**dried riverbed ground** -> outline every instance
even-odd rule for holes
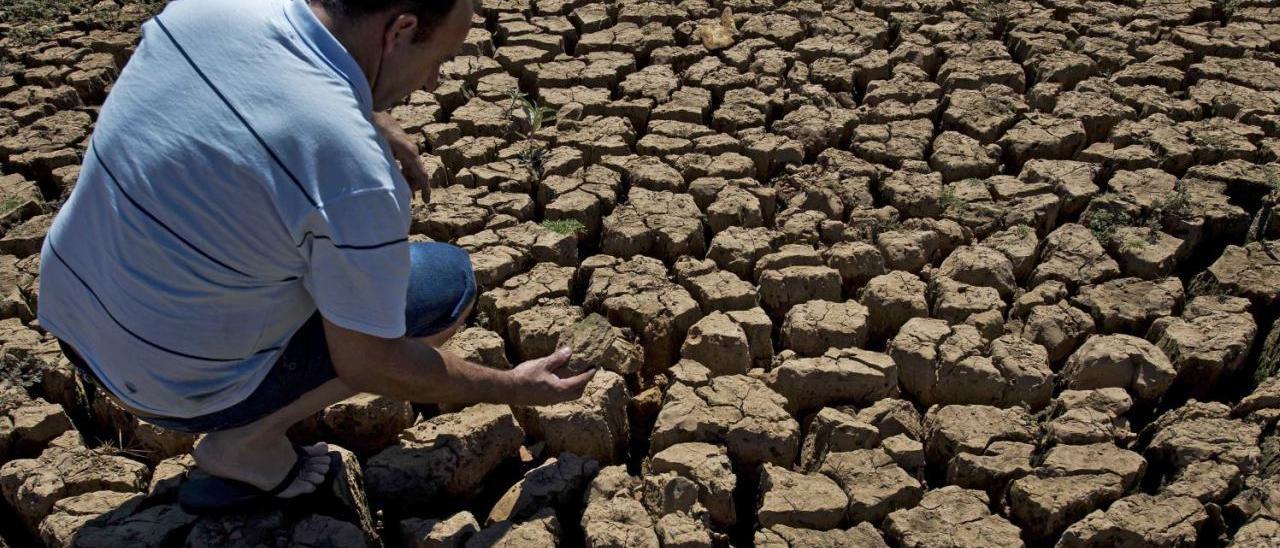
[[[446,65],[439,90],[416,93],[392,112],[421,146],[437,189],[413,211],[413,237],[453,242],[469,250],[483,291],[475,313],[449,347],[471,359],[502,368],[571,344],[577,366],[603,366],[582,400],[541,408],[415,406],[368,395],[337,404],[295,429],[294,438],[340,446],[344,472],[331,491],[306,502],[203,519],[180,512],[173,495],[191,467],[191,439],[141,424],[80,381],[37,322],[39,245],[59,204],[71,189],[99,106],[136,45],[138,24],[158,5],[10,1],[0,11],[0,195],[0,525],[0,546],[591,546],[888,546],[929,548],[995,546],[1280,546],[1280,382],[1272,376],[1280,363],[1280,9],[1263,0],[687,0],[683,1],[483,0],[462,56]]]

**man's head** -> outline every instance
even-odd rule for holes
[[[373,93],[374,109],[383,110],[398,103],[415,90],[422,89],[430,90],[436,88],[440,66],[458,52],[468,32],[473,12],[472,0],[312,0],[313,6],[319,5],[343,30],[339,38],[365,70]]]

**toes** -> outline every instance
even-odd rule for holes
[[[330,459],[326,457],[322,458],[312,458],[308,460],[305,470],[309,472],[314,472],[323,475],[328,471],[330,464]]]
[[[276,496],[286,499],[314,492],[324,480],[332,463],[327,444],[322,442],[313,445],[301,447],[306,459],[302,469],[291,485]]]
[[[279,498],[287,499],[311,493],[317,489],[319,485],[324,479],[324,474],[313,472],[308,470],[301,473],[299,475],[291,485],[278,495]]]
[[[291,498],[310,493],[316,490],[321,483],[323,483],[332,463],[332,459],[328,453],[328,446],[322,442],[311,446],[302,447],[307,459],[302,470],[292,484],[277,496],[281,498]]]
[[[329,448],[325,442],[320,442],[312,445],[303,447],[304,452],[308,455],[314,457],[322,456],[328,454]]]
[[[332,464],[332,459],[329,454],[325,454],[317,457],[311,457],[308,462],[308,467],[320,467],[322,473],[327,470]]]
[[[313,483],[302,481],[301,478],[297,481],[278,496],[278,498],[287,499],[311,493],[317,489],[317,485]]]

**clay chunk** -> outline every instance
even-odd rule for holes
[[[643,362],[643,350],[622,330],[611,325],[605,317],[594,313],[564,330],[561,334],[557,347],[570,349],[570,357],[563,367],[570,373],[576,374],[597,367],[613,371],[625,375],[638,371]]]

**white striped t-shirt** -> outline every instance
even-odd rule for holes
[[[178,0],[143,27],[143,39],[103,106],[74,191],[56,218],[42,251],[39,317],[41,325],[77,350],[112,392],[129,405],[150,414],[187,418],[224,409],[246,398],[266,374],[293,332],[317,311],[336,325],[385,338],[403,336],[408,270],[409,191],[383,139],[371,123],[371,95],[366,78],[355,61],[316,18],[304,0]]]

